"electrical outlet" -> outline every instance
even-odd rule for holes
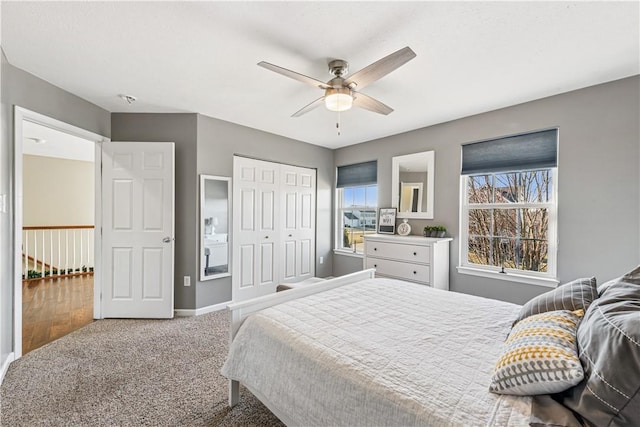
[[[319,263],[322,264],[324,263],[324,258],[322,255],[319,260]]]
[[[187,287],[191,285],[190,276],[184,276],[184,286]]]

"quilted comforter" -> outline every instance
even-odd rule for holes
[[[531,398],[491,394],[488,390],[493,369],[502,345],[519,310],[518,305],[457,293],[438,290],[426,286],[390,279],[377,278],[362,281],[274,306],[252,315],[245,320],[234,340],[222,372],[228,378],[240,381],[288,425],[321,426],[528,426]]]

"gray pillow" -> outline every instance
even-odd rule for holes
[[[628,282],[637,282],[640,277],[640,266],[623,276],[608,281],[601,285],[597,286],[598,294],[601,295],[608,288],[613,284],[624,280]],[[625,279],[625,276],[628,278]]]
[[[577,336],[580,359],[585,371],[585,380],[565,392],[562,403],[579,415],[587,426],[640,426],[640,266],[607,287],[599,298],[591,304],[578,328]]]
[[[621,280],[621,277],[605,282],[604,284],[598,285],[597,289],[598,291],[598,295],[602,295],[602,292],[603,294],[605,290],[613,284]]]
[[[577,279],[568,283],[562,284],[555,289],[551,290],[532,299],[523,306],[517,318],[514,323],[532,315],[551,311],[562,310],[574,311],[581,309],[586,312],[589,306],[598,296],[595,277]]]
[[[549,395],[536,395],[532,397],[531,412],[529,426],[532,427],[584,427],[577,419],[574,413]]]

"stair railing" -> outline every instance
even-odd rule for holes
[[[23,251],[22,275],[24,280],[52,278],[93,273],[94,265],[94,225],[57,225],[53,226],[25,226],[22,231]]]

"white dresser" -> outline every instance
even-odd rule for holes
[[[418,236],[402,236],[394,235],[374,234],[365,236],[365,247],[364,268],[376,268],[376,276],[396,278],[431,286],[438,289],[449,290],[449,249],[451,238],[429,238]]]

